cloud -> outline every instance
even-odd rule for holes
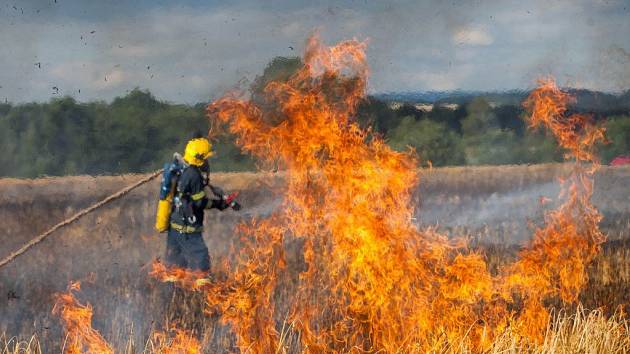
[[[117,56],[124,58],[136,58],[147,57],[155,53],[153,50],[145,45],[117,45],[112,48],[112,55]]]
[[[121,70],[115,69],[105,73],[102,81],[100,79],[92,81],[92,87],[98,89],[114,87],[117,87],[125,83],[126,77],[125,73]]]
[[[600,52],[600,56],[594,65],[593,72],[598,73],[598,77],[606,80],[607,84],[605,89],[612,89],[616,91],[621,91],[630,88],[630,46],[627,50],[621,47],[615,46],[610,46]],[[596,82],[585,83],[584,87],[597,87],[601,88],[601,82]]]
[[[461,88],[466,79],[468,79],[473,72],[473,67],[468,64],[464,64],[457,67],[439,71],[435,70],[422,70],[408,75],[404,84],[408,84],[410,88],[421,86],[427,89],[434,90],[455,90]]]
[[[546,0],[518,1],[481,0],[476,2],[402,1],[395,4],[384,2],[321,4],[304,0],[263,3],[242,0],[220,5],[200,5],[192,1],[176,6],[157,5],[155,1],[121,2],[116,6],[105,2],[90,6],[79,0],[66,0],[57,6],[39,7],[37,0],[28,0],[31,5],[24,5],[25,16],[0,11],[0,57],[4,58],[0,71],[0,100],[20,101],[47,100],[54,94],[52,87],[58,87],[60,92],[75,95],[79,100],[110,99],[136,87],[148,89],[160,99],[191,103],[211,100],[240,82],[251,81],[275,55],[291,56],[300,55],[305,39],[314,28],[319,28],[324,41],[328,43],[355,37],[360,40],[369,40],[367,55],[371,69],[370,92],[406,90],[453,89],[497,90],[530,87],[540,75],[555,74],[560,82],[577,82],[601,90],[620,90],[629,86],[626,51],[630,50],[630,22],[622,0],[597,4],[584,0],[554,0],[551,6]]]
[[[419,72],[411,75],[411,80],[410,84],[418,85],[420,83],[426,87],[430,87],[434,90],[453,90],[458,88],[458,81],[453,78],[449,73],[429,72],[423,71],[425,72]]]
[[[494,40],[492,36],[485,30],[480,28],[465,28],[457,30],[453,35],[452,38],[453,43],[457,45],[484,46],[492,44]]]

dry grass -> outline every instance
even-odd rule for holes
[[[236,352],[234,338],[229,329],[202,313],[203,301],[199,296],[170,289],[147,278],[147,264],[164,253],[164,238],[152,232],[157,183],[140,188],[124,200],[118,201],[73,225],[0,271],[0,332],[8,333],[0,339],[1,353],[22,353],[59,352],[63,342],[59,319],[50,314],[53,293],[65,290],[69,280],[83,279],[90,273],[96,273],[96,283],[85,285],[80,299],[94,306],[94,325],[120,353],[152,353],[160,350],[150,339],[152,330],[167,328],[174,324],[197,335],[205,352]],[[627,187],[630,182],[630,166],[616,168],[604,167],[596,176],[595,202],[604,212],[603,230],[615,241],[608,242],[588,270],[589,282],[579,298],[584,306],[600,312],[576,312],[576,308],[567,308],[553,323],[544,343],[537,346],[519,342],[508,332],[495,343],[494,352],[515,353],[525,351],[538,353],[565,352],[630,352],[627,320],[612,316],[619,306],[630,312],[630,194]],[[440,219],[440,228],[452,230],[452,234],[471,236],[474,245],[484,252],[490,268],[495,271],[503,264],[511,262],[519,249],[518,245],[486,240],[506,240],[518,231],[530,234],[526,222],[521,214],[524,207],[537,199],[540,187],[554,182],[568,170],[565,164],[528,166],[459,167],[423,170],[417,200],[422,215],[434,211]],[[0,255],[4,255],[33,235],[100,198],[143,176],[75,177],[32,180],[0,180],[0,216],[4,221],[0,236]],[[228,190],[239,189],[245,209],[241,212],[210,213],[205,220],[208,226],[206,236],[214,265],[223,262],[230,248],[240,246],[231,231],[234,224],[267,209],[273,200],[272,189],[282,185],[282,175],[221,174],[214,176],[214,182]],[[490,210],[505,197],[507,202],[498,209],[506,212],[501,222],[491,224],[451,226],[444,223],[456,215],[476,215],[482,210]],[[289,325],[284,327],[284,344],[278,349],[294,353],[298,341]],[[300,269],[302,260],[295,254],[287,252],[288,267]],[[441,347],[435,351],[458,351],[462,347]],[[536,206],[528,214],[542,215],[543,208]],[[516,230],[518,223],[525,225],[524,230]],[[301,245],[287,245],[289,251]]]
[[[0,335],[0,342],[1,354],[39,354],[43,353],[40,346],[38,339],[34,334],[31,338],[27,340],[21,340],[15,337],[11,337],[9,338],[5,335]]]
[[[600,310],[587,311],[579,307],[573,315],[562,312],[552,318],[542,343],[529,343],[518,337],[508,330],[494,341],[486,352],[490,354],[527,353],[549,354],[554,353],[600,353],[605,354],[630,353],[630,325],[627,319],[618,313],[608,318]],[[0,337],[1,354],[41,354],[42,351],[36,336],[32,336],[29,340],[20,341],[15,338]],[[165,352],[172,341],[160,343],[150,339],[141,347],[137,345],[130,339],[121,353],[128,354],[157,354]],[[281,332],[281,342],[278,347],[277,353],[290,353],[292,344],[295,340],[290,333],[290,326],[284,325]],[[434,349],[433,353],[472,353],[469,349],[458,343],[442,345]],[[400,352],[409,353],[421,352],[413,349],[413,345]],[[463,337],[460,343],[466,342]]]
[[[600,310],[590,311],[579,308],[572,316],[564,312],[554,317],[550,323],[543,342],[539,344],[520,343],[510,332],[498,337],[489,353],[495,353],[606,353],[630,353],[630,331],[628,320],[619,313],[607,318]]]

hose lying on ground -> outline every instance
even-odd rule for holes
[[[161,169],[154,172],[148,176],[133,184],[128,186],[96,203],[87,208],[83,209],[72,216],[60,222],[41,234],[37,236],[9,255],[0,261],[0,268],[9,263],[32,247],[42,241],[57,230],[76,221],[82,217],[103,206],[106,204],[123,196],[134,189],[158,177],[164,171]]]

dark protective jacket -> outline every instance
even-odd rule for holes
[[[206,194],[205,188],[208,184],[207,180],[203,175],[199,168],[191,165],[186,167],[179,178],[177,183],[173,207],[170,220],[171,228],[183,233],[190,233],[201,232],[203,229],[204,209],[209,208],[216,208],[222,210],[228,207],[222,197],[210,199]]]

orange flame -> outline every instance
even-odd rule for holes
[[[91,324],[93,312],[92,308],[89,304],[85,305],[80,304],[72,292],[80,290],[80,282],[73,282],[69,285],[68,292],[56,295],[56,301],[53,310],[53,314],[59,314],[63,321],[66,334],[67,341],[65,349],[65,353],[73,354],[86,353],[113,353],[112,349],[99,332],[93,329]]]
[[[177,329],[172,330],[176,334],[171,337],[165,332],[158,331],[153,334],[154,344],[154,352],[162,354],[202,354],[201,345],[197,339],[189,333],[185,331]]]
[[[53,310],[53,314],[58,314],[63,319],[66,340],[64,352],[70,354],[93,353],[106,354],[115,352],[100,334],[91,326],[93,311],[91,305],[81,305],[74,295],[73,291],[80,291],[80,282],[71,282],[66,293],[56,294],[56,300]],[[153,334],[154,352],[164,354],[201,354],[201,344],[191,333],[173,328],[174,336],[170,336],[165,332],[158,331]],[[177,279],[193,289],[195,285],[204,286],[200,278],[198,282],[186,282],[186,276],[183,272],[171,271]],[[159,264],[155,263],[156,270],[166,272],[166,268],[159,268]],[[168,276],[160,279],[164,281],[168,281],[173,278]]]
[[[284,206],[269,219],[254,221],[239,228],[243,244],[228,280],[207,281],[201,274],[154,264],[153,275],[164,281],[177,282],[180,286],[207,293],[207,303],[221,313],[223,322],[231,324],[241,349],[260,353],[276,351],[280,343],[277,323],[286,317],[298,333],[302,350],[309,352],[386,351],[429,351],[441,348],[484,349],[510,325],[527,338],[540,339],[549,318],[543,303],[558,295],[563,302],[574,302],[586,280],[584,269],[604,239],[597,227],[600,217],[589,201],[593,179],[577,167],[566,203],[546,217],[546,226],[536,232],[531,246],[520,252],[521,259],[492,277],[482,255],[468,250],[465,242],[450,240],[433,229],[419,230],[411,223],[414,212],[411,194],[418,182],[416,156],[391,150],[383,140],[360,128],[352,119],[358,103],[364,98],[368,72],[364,43],[352,39],[326,48],[315,35],[308,40],[304,56],[305,66],[285,82],[272,82],[265,88],[264,107],[231,93],[207,107],[213,126],[223,124],[245,151],[286,170],[287,190]],[[591,146],[603,133],[576,116],[564,117],[568,96],[546,82],[525,103],[532,112],[529,124],[547,126],[574,158],[582,162],[595,161]],[[305,269],[291,270],[285,265],[285,244],[290,241],[301,241]]]
[[[585,268],[600,250],[600,245],[605,241],[605,237],[599,229],[598,225],[602,217],[590,201],[593,189],[593,174],[598,166],[594,148],[595,143],[604,140],[604,129],[594,125],[590,116],[579,114],[566,115],[567,107],[575,98],[561,91],[551,79],[540,80],[540,85],[530,95],[523,105],[531,113],[529,119],[530,127],[545,126],[556,138],[560,146],[567,150],[565,157],[574,159],[576,164],[570,178],[564,182],[565,190],[562,194],[568,194],[566,200],[557,210],[549,212],[545,218],[545,226],[535,231],[531,246],[520,252],[520,260],[510,267],[506,283],[510,287],[518,287],[525,300],[525,306],[522,316],[522,331],[530,337],[540,339],[549,318],[548,312],[542,305],[542,300],[558,295],[564,303],[576,303],[580,291],[588,281]],[[580,163],[591,163],[591,167],[587,169]]]
[[[569,104],[575,103],[575,97],[560,90],[552,79],[544,79],[539,81],[539,87],[533,91],[522,105],[531,113],[529,117],[529,125],[533,128],[540,126],[546,127],[555,137],[560,146],[568,151],[564,158],[572,158],[579,162],[590,162],[597,163],[597,159],[594,151],[595,143],[604,140],[604,129],[594,125],[591,115],[577,114],[566,115]]]

